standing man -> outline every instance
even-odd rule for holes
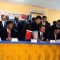
[[[31,23],[31,30],[34,31],[39,30],[39,28],[42,24],[41,23],[41,16],[37,16],[35,19],[35,21]]]
[[[0,27],[0,30],[4,30],[2,29],[6,28],[6,16],[5,15],[1,15]]]
[[[50,32],[50,24],[47,20],[47,18],[48,17],[44,16],[43,16],[42,20],[43,18],[42,25],[46,26],[45,27],[45,32],[48,33]]]

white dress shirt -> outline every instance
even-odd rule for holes
[[[4,28],[5,22],[6,21],[2,21],[2,24]]]
[[[40,32],[40,36],[43,36],[43,32]]]

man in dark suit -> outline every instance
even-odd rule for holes
[[[42,20],[42,25],[46,26],[45,27],[45,32],[48,33],[50,32],[50,24],[47,20],[47,18],[48,17],[44,16],[42,18],[43,22]]]
[[[45,26],[43,24],[40,28],[40,30],[38,32],[38,40],[41,41],[48,41],[48,37],[46,33],[45,32]]]
[[[50,32],[51,31],[56,28],[56,23],[58,22],[54,21],[53,20],[53,24],[50,28]]]
[[[39,28],[42,24],[41,23],[41,16],[37,16],[34,22],[31,23],[31,30],[34,31],[39,30]]]
[[[57,20],[56,27],[60,29],[60,20]]]
[[[7,26],[5,30],[4,28],[1,32],[1,39],[4,40],[8,40],[9,41],[13,38],[18,38],[18,32],[17,31],[13,29],[13,23],[10,21],[9,20],[6,24]]]
[[[52,29],[54,30],[50,32],[49,36],[49,40],[56,40],[60,39],[60,31],[59,33],[60,29],[56,27],[57,28]]]
[[[4,30],[2,29],[6,28],[6,16],[5,15],[1,15],[0,27],[0,30]]]
[[[27,26],[26,21],[22,21],[18,23],[18,30],[19,34],[18,32],[19,36],[19,40],[25,41],[23,40],[25,40],[26,30],[26,24]]]

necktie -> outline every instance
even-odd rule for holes
[[[12,37],[11,36],[11,32],[9,30],[8,32],[8,38]]]

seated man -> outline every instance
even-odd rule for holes
[[[39,31],[38,34],[38,40],[41,41],[48,41],[48,37],[46,33],[45,32],[45,26],[43,26],[45,25],[41,26]]]
[[[51,33],[50,31],[49,38],[51,40],[56,40],[60,39],[60,31],[59,33],[60,29],[56,27]]]
[[[9,41],[13,38],[17,38],[18,36],[17,37],[18,32],[15,30],[13,30],[13,23],[10,21],[9,21],[5,24],[7,25],[6,29],[2,30],[1,35],[1,40],[8,40]]]

